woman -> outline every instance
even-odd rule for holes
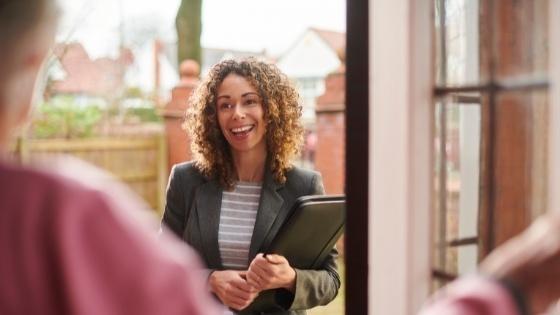
[[[300,123],[301,109],[298,103],[298,94],[289,81],[274,65],[252,59],[238,61],[226,60],[215,65],[190,99],[190,108],[185,125],[192,136],[192,150],[196,156],[196,161],[174,166],[170,179],[163,222],[199,252],[208,267],[208,287],[223,304],[234,310],[244,310],[262,290],[277,289],[285,314],[305,314],[305,309],[329,303],[336,296],[340,283],[335,261],[337,253],[334,248],[320,270],[300,270],[293,268],[284,257],[277,255],[262,256],[261,252],[270,244],[295,201],[299,196],[325,193],[318,173],[293,166],[290,161],[298,152],[302,142],[303,129]]]
[[[96,188],[61,176],[13,164],[4,159],[10,137],[25,120],[31,107],[33,88],[43,61],[53,42],[58,11],[54,0],[1,0],[0,5],[0,111],[0,250],[0,314],[80,314],[84,315],[111,314],[132,314],[137,315],[160,314],[217,314],[211,296],[204,290],[204,282],[193,269],[199,266],[197,256],[180,242],[171,238],[163,244],[157,240],[157,222],[139,220],[137,206],[143,206],[127,199],[127,192],[118,187],[116,199]],[[91,169],[64,162],[65,171],[92,181]],[[51,171],[56,166],[49,164]]]

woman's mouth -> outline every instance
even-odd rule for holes
[[[247,125],[230,129],[230,131],[234,136],[238,137],[242,137],[246,135],[254,129],[255,125],[253,124],[251,125]]]

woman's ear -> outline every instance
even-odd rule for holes
[[[40,99],[42,94],[43,78],[40,76],[46,51],[33,50],[21,57],[15,71],[12,74],[4,86],[4,99],[2,100],[6,106],[6,114],[10,119],[6,122],[11,125],[11,128],[15,128],[27,120],[29,113],[35,104]]]
[[[26,56],[24,57],[22,65],[24,69],[33,71],[34,72],[38,72],[39,69],[43,63],[44,60],[47,54],[47,50],[41,51],[38,49],[36,50],[31,52]]]

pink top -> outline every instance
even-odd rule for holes
[[[142,211],[136,210],[136,204],[117,201],[107,195],[68,179],[0,163],[0,314],[105,314],[151,314],[217,314],[216,306],[205,288],[205,282],[195,270],[200,268],[197,257],[190,249],[168,236],[157,237],[157,223],[154,218],[140,218]]]
[[[518,315],[519,311],[513,299],[507,290],[501,285],[494,281],[482,277],[474,276],[470,276],[458,280],[437,292],[425,307],[420,311],[419,315]]]

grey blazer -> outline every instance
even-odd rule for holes
[[[210,270],[223,270],[218,244],[218,232],[222,195],[223,189],[216,180],[208,179],[199,172],[192,162],[176,164],[172,170],[167,190],[167,198],[163,220],[164,224],[196,250]],[[278,184],[273,178],[271,172],[265,173],[259,206],[249,252],[249,261],[270,244],[297,198],[306,195],[325,194],[320,173],[295,167],[287,172],[285,184]],[[306,314],[305,309],[327,304],[336,297],[340,284],[336,263],[337,251],[333,249],[319,270],[296,270],[296,289],[294,294],[282,291],[282,296],[286,297],[282,306],[287,310],[276,314]]]

